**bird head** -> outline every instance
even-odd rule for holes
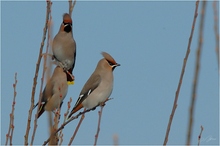
[[[108,64],[112,69],[112,70],[116,69],[114,68],[121,65],[117,63],[116,62],[113,57],[109,54],[105,52],[100,53],[102,54],[104,58],[108,63]]]
[[[67,13],[66,12],[63,16],[63,20],[62,27],[64,31],[68,33],[72,31],[72,21],[71,16]]]

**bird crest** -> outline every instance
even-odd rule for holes
[[[67,23],[72,24],[72,20],[70,15],[68,13],[64,13],[63,18],[63,23]]]
[[[117,64],[113,57],[109,54],[105,52],[103,52],[101,53],[106,60],[111,64],[116,65]]]

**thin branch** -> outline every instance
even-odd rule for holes
[[[13,85],[14,92],[14,96],[12,104],[12,109],[10,115],[10,119],[8,133],[6,135],[6,141],[5,145],[9,144],[8,143],[8,139],[10,138],[10,145],[12,145],[13,134],[14,128],[14,113],[16,101],[15,98],[16,100],[17,91],[16,93],[17,79],[17,73],[15,73],[15,83]]]
[[[172,123],[173,118],[175,113],[175,111],[177,107],[177,103],[179,95],[180,89],[181,89],[182,81],[184,76],[185,68],[187,63],[188,57],[190,53],[190,49],[193,36],[195,26],[196,22],[196,20],[198,13],[199,0],[197,0],[196,3],[194,15],[194,17],[193,21],[190,35],[187,49],[183,64],[181,73],[178,85],[176,92],[174,101],[173,106],[169,120],[167,128],[165,137],[163,145],[166,145],[168,141],[169,134]]]
[[[201,129],[200,133],[198,137],[198,146],[200,145],[200,141],[202,136],[202,133],[204,129],[202,125],[201,124]]]
[[[55,131],[57,131],[60,120],[60,115],[61,111],[62,101],[59,101],[58,105],[59,105],[57,109],[55,110],[54,123],[53,125],[52,122],[50,122],[50,130],[51,128],[50,134],[50,138],[49,145],[58,145],[59,139],[60,139],[58,133]],[[62,86],[58,87],[59,92],[61,93],[59,93],[61,100],[63,97],[63,96],[61,92],[62,88],[61,90],[62,87],[60,87]],[[49,118],[49,121],[52,121],[51,119],[52,117],[51,115]]]
[[[74,0],[72,3],[72,0],[69,0],[69,14],[71,17],[72,13],[72,12],[76,3],[76,0]]]
[[[100,128],[101,121],[102,113],[104,107],[104,103],[103,105],[102,103],[100,111],[98,111],[99,118],[98,121],[97,132],[96,132],[94,146],[98,145],[97,144],[98,136],[99,136]]]
[[[195,71],[193,84],[192,91],[191,102],[189,112],[189,119],[187,139],[187,145],[190,145],[191,141],[191,137],[193,122],[194,113],[195,103],[197,87],[199,74],[200,66],[200,60],[202,48],[203,42],[203,37],[204,23],[206,3],[206,1],[203,1],[202,3],[201,16],[199,30],[199,36],[197,52],[196,61]]]
[[[73,115],[70,119],[70,120],[67,121],[60,126],[60,128],[58,128],[56,132],[55,133],[55,134],[61,130],[64,129],[65,126],[72,121],[76,119],[83,114],[84,114],[91,111],[91,109],[86,110],[85,112],[81,112],[78,114],[76,114],[78,115],[74,117]],[[49,138],[42,144],[45,145],[49,142],[50,138]]]
[[[36,65],[35,76],[33,80],[32,92],[31,97],[31,105],[29,110],[27,123],[26,132],[24,136],[24,145],[28,145],[28,137],[30,129],[31,118],[32,114],[32,110],[34,106],[34,99],[35,93],[37,82],[38,74],[41,60],[44,44],[46,37],[47,30],[48,26],[49,15],[51,6],[51,2],[48,0],[47,1],[47,6],[46,17],[45,24],[43,32],[42,42],[41,42],[39,54],[38,56],[38,60]]]
[[[43,55],[44,57],[44,61],[42,75],[40,87],[40,92],[38,102],[38,108],[37,108],[38,110],[36,111],[34,123],[34,129],[32,134],[31,143],[29,144],[33,145],[34,140],[36,132],[37,126],[38,126],[37,123],[38,118],[36,117],[38,117],[38,113],[40,108],[41,103],[42,95],[44,80],[45,73],[47,69],[46,62],[47,64],[47,55]],[[50,18],[51,12],[51,8],[52,2],[51,2],[47,5],[50,5],[48,11],[49,11],[48,16],[49,14],[49,20],[47,22],[48,34],[47,32],[48,36],[47,41],[46,54],[48,54],[49,46],[49,38],[50,33],[49,33],[51,21],[50,19],[51,17]]]
[[[15,83],[13,85],[14,91],[14,95],[12,107],[11,118],[11,126],[12,128],[10,138],[10,145],[12,145],[12,142],[14,129],[15,125],[14,127],[14,115],[15,105],[16,101],[15,101],[17,93],[16,91],[17,81],[17,73],[15,73]]]
[[[113,137],[114,146],[118,146],[119,144],[118,140],[119,142],[118,138],[119,139],[117,134],[114,134]]]
[[[84,114],[89,112],[95,108],[96,108],[101,105],[98,105],[92,109],[88,109],[84,111],[79,113],[75,116],[73,116],[67,121],[60,126],[60,128],[58,128],[56,132],[55,133],[55,134],[61,130],[64,129],[65,126],[72,121],[76,119],[80,116]],[[45,145],[49,142],[50,138],[49,138],[42,144]],[[110,100],[114,98],[109,98],[103,103],[105,103]]]
[[[219,19],[218,14],[219,14],[217,8],[217,1],[214,1],[213,4],[214,18],[214,30],[216,41],[216,49],[215,49],[217,56],[217,60],[219,66],[219,60],[220,62],[219,57],[219,24],[218,17]]]
[[[71,97],[67,104],[67,110],[65,114],[64,112],[64,119],[63,123],[67,122],[66,121],[67,116],[69,113],[71,106],[72,99]],[[62,130],[60,130],[58,138],[59,137],[60,138],[59,143],[59,145],[62,145],[63,139],[63,135]]]
[[[50,136],[50,140],[48,145],[56,145],[57,144],[56,139],[56,135],[54,133],[55,129],[54,131],[53,122],[53,115],[52,117],[53,113],[54,112],[48,111],[48,118],[49,126],[50,132],[49,130]]]
[[[83,113],[76,128],[73,135],[70,140],[68,145],[71,145],[78,131],[83,120],[85,116]],[[83,112],[87,109],[85,107]]]
[[[59,106],[55,113],[54,120],[54,125],[52,125],[51,130],[50,136],[51,134],[50,138],[51,136],[50,140],[49,145],[57,145],[59,141],[59,139],[57,133],[55,133],[58,127],[60,115],[60,106]]]

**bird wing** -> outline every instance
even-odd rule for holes
[[[84,86],[75,105],[74,107],[76,107],[80,104],[94,91],[99,85],[101,81],[101,79],[100,75],[95,75],[91,76]]]
[[[52,94],[53,90],[52,92],[52,86],[50,85],[51,83],[50,79],[44,90],[42,94],[41,104],[40,105],[38,113],[38,118],[42,115],[45,110],[44,109],[44,108],[47,103],[47,102],[53,93]],[[37,102],[36,107],[38,104]]]

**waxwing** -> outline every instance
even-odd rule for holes
[[[113,69],[114,71],[115,67],[120,66],[120,64],[116,63],[112,56],[105,52],[102,52],[102,54],[104,58],[99,61],[95,70],[88,80],[87,81],[81,91],[78,99],[76,103],[68,117],[69,118],[70,118],[72,114],[73,114],[79,110],[83,107],[87,108],[88,109],[92,109],[101,103],[105,102],[110,96],[112,92],[113,88]]]
[[[76,53],[76,43],[73,37],[72,26],[72,20],[70,15],[66,13],[63,16],[63,21],[60,27],[60,29],[56,36],[54,38],[52,46],[53,56],[53,58],[60,63],[59,65],[64,68],[64,69],[67,73],[67,81],[70,83],[68,84],[73,84],[74,78],[74,77],[72,74],[73,69],[75,65]]]
[[[45,110],[48,111],[52,111],[59,107],[59,106],[61,107],[63,101],[66,95],[68,90],[67,77],[66,73],[65,72],[62,67],[57,66],[54,70],[52,77],[51,77],[47,83],[45,88],[44,89],[42,96],[41,103],[38,113],[38,118],[43,114]],[[36,107],[38,104],[38,103],[34,106]]]

